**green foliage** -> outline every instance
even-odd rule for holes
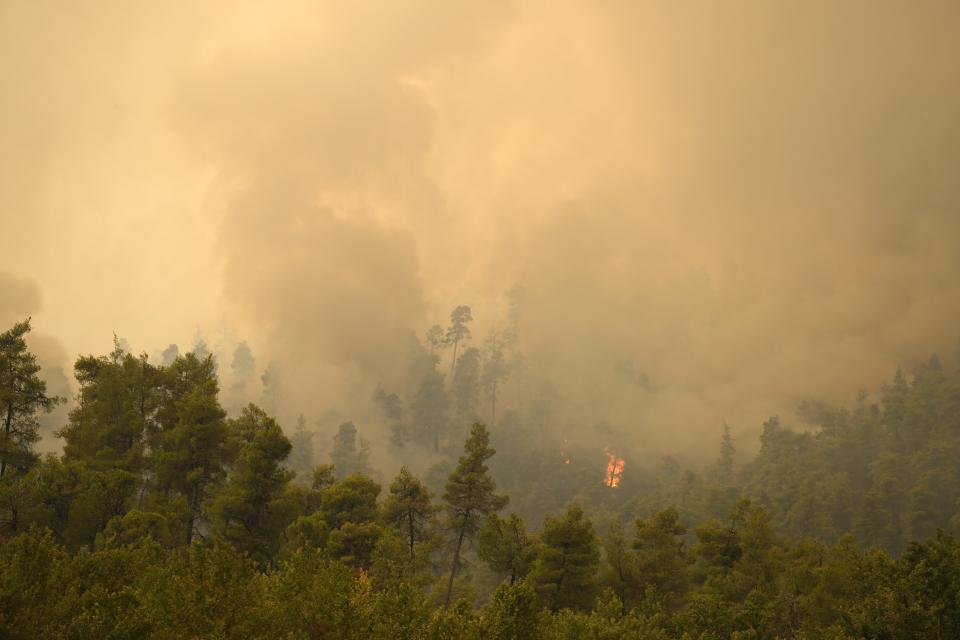
[[[489,434],[483,424],[474,424],[464,447],[464,455],[460,457],[457,467],[449,477],[444,495],[446,506],[446,528],[455,546],[445,598],[445,606],[449,606],[454,580],[459,567],[464,542],[473,541],[484,517],[501,509],[508,503],[508,496],[495,494],[496,484],[488,472],[486,461],[496,453],[489,445]]]
[[[531,575],[535,587],[542,603],[552,611],[568,608],[575,609],[589,609],[593,605],[598,589],[597,574],[600,559],[598,545],[592,523],[578,505],[570,505],[562,517],[547,517],[541,536],[543,548]]]
[[[430,445],[434,452],[439,452],[441,439],[446,430],[449,401],[444,385],[444,379],[443,375],[432,369],[423,374],[413,405],[414,435],[421,443]]]
[[[40,369],[35,356],[27,348],[25,337],[31,330],[29,318],[0,335],[0,421],[2,425],[0,432],[0,480],[6,475],[8,468],[19,474],[25,472],[37,459],[31,448],[38,439],[38,416],[44,412],[50,412],[62,399],[46,395],[46,384],[38,375]]]
[[[432,539],[429,528],[438,509],[431,502],[430,494],[426,487],[403,466],[389,489],[389,494],[383,505],[383,519],[385,523],[395,528],[402,534],[410,561],[415,561],[417,545]]]
[[[504,520],[494,513],[488,516],[484,525],[478,533],[478,555],[495,572],[507,575],[511,585],[528,574],[539,550],[535,540],[528,536],[524,522],[518,515],[512,514]]]
[[[252,404],[244,408],[239,418],[227,421],[228,480],[212,497],[209,509],[212,516],[215,534],[261,562],[269,562],[276,554],[275,542],[280,531],[284,529],[295,514],[284,508],[288,503],[282,499],[283,490],[294,474],[280,466],[291,450],[291,445],[278,424],[256,405]]]
[[[160,429],[152,436],[153,463],[157,489],[165,493],[176,491],[186,499],[185,528],[187,537],[191,539],[199,533],[198,526],[207,519],[203,506],[212,488],[223,481],[227,435],[225,413],[217,400],[218,388],[213,357],[200,360],[190,353],[175,361],[166,372],[169,399],[161,409],[158,418]]]
[[[351,421],[339,425],[337,433],[334,437],[333,448],[331,454],[332,463],[338,477],[342,478],[357,473],[368,473],[369,445],[357,437],[357,429]]]
[[[486,427],[474,424],[455,469],[445,457],[454,434],[446,420],[447,391],[431,357],[418,343],[414,381],[433,380],[414,406],[414,438],[400,454],[426,448],[429,468],[422,482],[404,465],[382,499],[380,484],[366,474],[366,451],[351,422],[342,423],[333,454],[337,464],[315,467],[310,485],[284,467],[292,446],[275,420],[253,404],[228,420],[220,404],[214,359],[171,352],[162,367],[130,355],[120,342],[110,355],[80,357],[74,369],[81,390],[61,432],[65,452],[39,460],[31,449],[31,425],[54,401],[17,405],[2,453],[8,463],[0,483],[0,638],[432,638],[635,639],[698,638],[960,638],[960,545],[949,531],[960,523],[960,374],[933,360],[908,377],[899,371],[874,404],[862,393],[849,411],[807,401],[797,414],[810,428],[796,432],[774,417],[764,424],[759,454],[738,469],[731,431],[724,425],[718,455],[701,475],[668,459],[655,475],[630,458],[620,487],[602,486],[602,447],[592,451],[537,431],[550,420],[549,390],[524,410],[506,409],[494,434],[501,452],[495,459]],[[27,378],[40,374],[22,339],[29,326],[22,322],[0,339],[0,383],[8,384],[11,360]],[[508,499],[497,492],[491,468],[521,497],[519,513],[547,514],[541,531],[528,533],[520,515],[498,516]],[[401,397],[379,389],[373,400],[387,426],[402,423]],[[454,358],[453,399],[465,379],[475,391],[472,348]],[[517,366],[516,327],[511,326],[503,345],[504,368]],[[471,316],[460,313],[460,340],[431,347],[463,347]],[[590,515],[607,521],[600,549]],[[443,492],[444,518],[439,520],[430,492]],[[555,516],[567,499],[578,494],[590,513],[571,505]],[[41,386],[6,386],[0,399]],[[475,411],[468,392],[459,412]]]

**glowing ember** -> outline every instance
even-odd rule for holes
[[[625,463],[624,459],[618,457],[609,451],[609,449],[605,449],[605,453],[608,459],[604,481],[604,485],[614,488],[620,484],[621,476]]]

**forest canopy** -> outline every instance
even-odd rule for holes
[[[217,362],[211,353],[176,353],[159,364],[127,352],[118,340],[111,354],[79,357],[74,368],[79,392],[58,435],[63,454],[35,455],[39,419],[64,399],[48,395],[25,339],[31,328],[28,319],[0,335],[0,400],[6,412],[0,482],[0,627],[5,637],[202,638],[306,637],[505,638],[952,637],[960,632],[960,541],[960,482],[954,462],[960,454],[960,370],[934,358],[908,376],[898,370],[874,401],[862,393],[849,408],[805,401],[796,411],[803,429],[789,428],[776,415],[764,423],[758,454],[746,459],[725,424],[717,433],[715,461],[700,469],[682,469],[677,460],[639,461],[544,438],[528,419],[494,414],[493,397],[510,358],[500,352],[475,359],[466,348],[454,363],[452,386],[432,356],[414,400],[375,388],[370,401],[394,426],[393,455],[417,463],[420,451],[442,457],[421,478],[404,465],[392,480],[371,464],[361,425],[343,421],[330,433],[324,461],[302,418],[287,430],[255,403],[229,413],[221,406]],[[426,333],[448,346],[467,335],[461,330]],[[489,426],[474,418],[487,411]]]

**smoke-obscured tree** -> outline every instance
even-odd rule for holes
[[[302,412],[298,417],[295,431],[291,439],[292,449],[289,458],[289,466],[294,472],[298,478],[308,478],[314,469],[313,433],[306,428],[306,420]]]
[[[346,422],[339,425],[337,433],[334,437],[331,453],[331,460],[334,466],[337,477],[343,478],[356,473],[368,473],[369,446],[359,437],[356,426],[351,422]]]
[[[179,356],[179,347],[175,344],[171,342],[161,353],[161,366],[167,367],[173,364]]]
[[[375,409],[380,416],[386,423],[390,432],[390,443],[396,448],[402,448],[408,443],[410,435],[407,427],[403,422],[402,401],[396,393],[387,394],[382,385],[378,385],[371,398]]]
[[[498,393],[503,382],[509,377],[510,369],[504,351],[504,345],[502,337],[494,330],[485,341],[484,350],[483,385],[486,396],[490,403],[491,429],[495,429],[496,422]]]
[[[445,331],[440,325],[435,324],[428,329],[425,335],[425,340],[430,352],[430,356],[438,357],[437,353],[447,346]]]
[[[38,441],[39,417],[40,413],[49,413],[62,399],[47,395],[45,381],[39,377],[40,368],[33,353],[28,350],[25,337],[31,330],[29,318],[0,334],[0,410],[3,422],[3,430],[0,434],[0,478],[4,477],[10,467],[20,473],[24,472],[37,460],[32,447]]]
[[[281,386],[278,374],[274,365],[270,364],[264,371],[260,377],[261,385],[261,399],[263,406],[272,412],[276,411],[278,406],[281,393]]]
[[[421,481],[411,474],[406,466],[402,466],[398,475],[389,488],[389,494],[383,506],[383,521],[398,530],[405,541],[411,563],[415,560],[417,543],[429,540],[429,525],[438,509],[431,502],[430,493]]]
[[[552,611],[568,608],[573,609],[590,609],[597,594],[597,574],[600,559],[598,545],[592,523],[579,506],[570,504],[562,517],[547,516],[541,533],[542,547],[539,557],[530,575],[542,603]]]
[[[413,417],[415,433],[420,441],[431,445],[435,453],[439,452],[441,437],[446,428],[449,400],[444,385],[443,375],[432,369],[424,375],[417,393],[413,407]]]
[[[232,376],[232,390],[235,396],[241,401],[248,400],[247,395],[247,384],[249,380],[255,372],[255,359],[249,346],[246,341],[241,341],[235,349],[230,364]]]
[[[468,325],[473,320],[470,307],[465,305],[458,305],[451,313],[451,324],[447,329],[445,335],[445,342],[453,348],[451,366],[451,378],[456,367],[458,346],[464,341],[470,339],[471,333]]]
[[[293,473],[283,468],[282,464],[290,453],[291,444],[276,421],[255,405],[251,404],[243,409],[239,417],[226,421],[227,437],[226,443],[228,479],[212,498],[209,509],[213,521],[215,534],[264,564],[275,555],[274,541],[287,523],[281,520],[282,513],[278,506],[280,495],[284,487],[293,478]]]
[[[478,397],[480,381],[481,357],[478,349],[472,347],[464,350],[456,365],[452,382],[452,391],[455,401],[457,417],[461,420],[470,420],[475,414]]]
[[[524,577],[529,573],[537,554],[537,544],[527,533],[523,519],[513,512],[504,520],[494,513],[488,516],[483,526],[478,533],[477,555],[494,571],[508,576],[509,584],[513,585],[515,581]]]
[[[195,337],[191,351],[198,360],[203,360],[213,355],[208,346],[203,336],[198,332]],[[214,358],[214,366],[216,369],[216,362]]]
[[[724,422],[719,455],[716,465],[718,480],[721,488],[728,489],[732,487],[734,483],[734,456],[736,451],[733,438],[728,424]]]
[[[460,566],[463,543],[472,542],[478,532],[485,517],[502,509],[508,503],[508,497],[496,493],[496,485],[489,473],[486,462],[497,452],[489,446],[489,433],[483,424],[474,424],[464,447],[464,454],[459,458],[458,465],[448,479],[444,496],[446,507],[446,527],[454,545],[450,572],[444,600],[445,608],[449,606],[455,577]]]

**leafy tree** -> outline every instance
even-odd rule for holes
[[[31,331],[30,318],[16,324],[13,328],[0,334],[0,415],[3,422],[3,430],[0,436],[0,478],[4,477],[9,466],[19,473],[25,472],[37,459],[31,448],[38,439],[38,416],[42,413],[48,413],[62,401],[59,397],[47,395],[45,382],[39,376],[40,368],[36,361],[36,356],[28,350],[25,337]]]
[[[495,493],[496,484],[489,474],[486,461],[496,453],[489,445],[489,434],[483,424],[474,424],[464,447],[464,455],[459,458],[458,465],[448,478],[444,499],[446,503],[447,529],[452,538],[454,546],[451,568],[444,601],[444,608],[449,607],[455,577],[460,565],[463,543],[472,541],[479,530],[484,517],[501,509],[507,504],[509,498]]]
[[[396,528],[401,532],[406,543],[410,561],[414,562],[416,544],[429,538],[428,526],[437,510],[431,503],[430,494],[426,487],[403,466],[389,489],[389,494],[383,506],[383,519],[387,524]]]

